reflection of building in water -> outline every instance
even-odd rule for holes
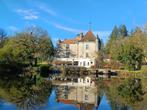
[[[57,86],[58,95],[57,100],[60,102],[62,102],[66,104],[73,104],[77,106],[78,108],[86,110],[93,110],[93,108],[97,108],[99,104],[100,100],[100,99],[97,94],[96,89],[97,88],[85,87],[71,87],[69,88],[68,86],[60,87],[62,86],[58,87]]]
[[[78,85],[93,86],[95,86],[95,84],[92,78],[87,76],[88,77],[82,78],[78,78]]]

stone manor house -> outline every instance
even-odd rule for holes
[[[82,33],[78,34],[75,38],[71,39],[66,39],[62,41],[60,40],[58,40],[57,45],[57,54],[55,60],[57,61],[66,62],[70,62],[75,65],[89,68],[90,67],[94,66],[95,64],[95,59],[97,55],[96,53],[100,50],[100,40],[97,34],[96,37],[90,29],[85,35]]]

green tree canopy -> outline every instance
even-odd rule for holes
[[[110,51],[112,47],[112,45],[118,37],[119,35],[119,31],[117,27],[118,26],[114,26],[114,27],[109,37],[109,39],[106,45],[106,53],[110,53]]]
[[[114,26],[114,27],[110,36],[110,40],[113,39],[114,40],[115,38],[116,40],[119,35],[119,30],[117,26]]]
[[[121,25],[119,29],[120,35],[120,36],[124,37],[128,36],[128,32],[126,26],[125,25]]]
[[[138,47],[131,44],[123,44],[125,45],[121,45],[121,48],[120,46],[119,51],[117,59],[124,64],[126,68],[130,70],[134,70],[141,69],[142,60],[143,58],[143,54],[142,49]]]
[[[2,48],[4,44],[4,42],[5,42],[7,38],[7,34],[4,30],[0,28],[0,48]]]
[[[14,36],[10,38],[4,46],[4,47],[0,49],[0,56],[1,60],[5,61],[6,62],[15,62],[26,63],[30,63],[32,65],[34,63],[36,64],[38,59],[43,59],[45,61],[50,61],[52,57],[54,54],[54,48],[51,40],[49,34],[48,36],[47,32],[40,28],[36,27],[30,27],[26,29],[25,30],[25,31],[18,33]]]
[[[132,78],[125,80],[118,88],[118,94],[123,97],[126,102],[126,103],[133,104],[136,102],[142,101],[143,99],[144,92],[142,88],[142,84],[140,79],[130,79]]]

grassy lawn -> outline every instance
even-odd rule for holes
[[[118,74],[119,77],[122,78],[134,77],[137,78],[146,78],[147,80],[147,65],[143,65],[141,69],[141,70],[134,71],[122,70],[117,70]]]

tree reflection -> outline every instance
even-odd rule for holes
[[[145,104],[147,104],[145,101],[147,100],[147,97],[144,91],[144,87],[145,88],[142,84],[142,80],[140,79],[132,78],[128,78],[130,79],[120,79],[104,80],[98,81],[97,85],[99,90],[103,91],[103,95],[105,93],[109,101],[112,110],[129,110],[131,107],[134,110],[138,110],[142,108],[144,108]]]
[[[126,102],[131,103],[131,104],[135,103],[139,101],[142,101],[143,99],[143,97],[144,93],[142,88],[141,79],[134,78],[132,79],[128,79],[123,82],[118,88],[118,94],[124,98]]]
[[[51,90],[51,82],[44,79],[40,78],[40,76],[24,76],[22,77],[21,77],[11,80],[7,78],[0,79],[0,98],[9,102],[16,104],[18,107],[19,108],[25,110],[32,110],[37,109],[35,108],[41,106],[47,101],[49,94],[50,96]]]

